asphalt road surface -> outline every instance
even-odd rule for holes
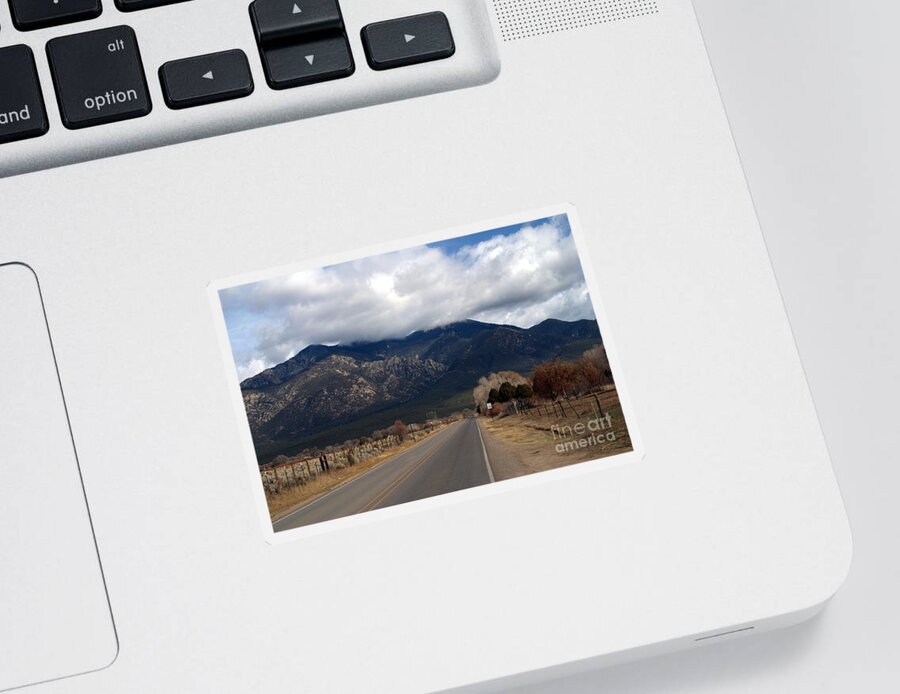
[[[276,532],[416,500],[485,484],[493,481],[476,420],[469,418],[457,422],[375,468],[308,502],[273,524]]]

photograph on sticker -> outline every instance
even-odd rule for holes
[[[276,532],[629,452],[633,445],[567,213],[543,218],[225,288],[218,291],[268,511]]]

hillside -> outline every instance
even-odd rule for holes
[[[430,411],[442,416],[472,406],[471,392],[479,377],[503,369],[529,374],[536,364],[561,356],[570,359],[602,341],[595,320],[568,322],[550,319],[528,329],[512,326],[466,321],[411,334],[401,339],[331,346],[311,345],[286,361],[245,380],[241,386],[256,449],[261,463],[280,453],[292,454],[306,447],[326,445],[369,434],[374,430],[385,428],[398,418],[408,422],[423,421]]]

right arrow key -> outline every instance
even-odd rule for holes
[[[455,46],[447,17],[441,11],[423,14],[379,22],[365,26],[362,30],[361,35],[368,63],[373,70],[384,70],[447,58],[454,54]]]

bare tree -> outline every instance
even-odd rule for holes
[[[521,384],[528,384],[528,379],[517,372],[511,371],[500,371],[502,372],[492,373],[486,377],[481,377],[477,385],[473,390],[473,398],[476,407],[479,407],[483,413],[486,408],[487,403],[490,399],[491,390],[496,390],[499,397],[499,390],[504,382],[508,383],[514,386]]]
[[[591,362],[600,372],[602,379],[601,386],[612,382],[612,374],[607,354],[604,345],[599,345],[584,352],[583,357]]]
[[[398,419],[389,427],[387,431],[389,435],[396,436],[402,442],[409,433],[409,427],[400,420]]]
[[[570,394],[577,388],[580,379],[577,364],[557,358],[552,361],[538,366],[535,370],[532,381],[534,393],[539,397],[546,399],[553,399]]]

